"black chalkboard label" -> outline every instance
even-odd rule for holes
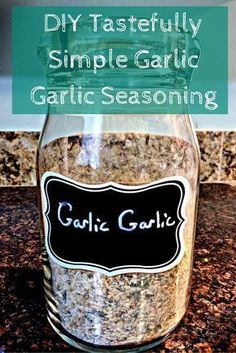
[[[123,273],[138,272],[152,273],[165,271],[175,266],[180,260],[183,254],[183,229],[186,221],[185,208],[189,185],[185,178],[176,176],[159,180],[149,184],[134,186],[127,186],[111,182],[94,185],[76,182],[59,174],[47,172],[43,176],[41,185],[46,247],[50,258],[63,267],[95,271],[108,275],[114,275]]]

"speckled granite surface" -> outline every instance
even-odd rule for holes
[[[0,185],[36,185],[35,170],[35,156],[36,148],[39,136],[39,133],[35,132],[0,132]],[[199,142],[201,153],[201,182],[209,182],[222,181],[232,183],[236,183],[236,132],[204,132],[198,131],[197,135]]]
[[[220,158],[222,151],[221,152],[224,137],[222,132],[198,132],[197,136],[198,138],[201,155],[201,181],[205,181],[210,182],[215,181],[219,181],[221,172],[220,162],[221,162]]]
[[[35,132],[5,132],[0,132],[0,186],[7,185],[35,185],[36,181],[35,174],[35,165],[36,149],[39,137],[39,133]]]
[[[224,142],[222,152],[222,156],[221,169],[222,173],[221,174],[221,179],[224,181],[228,181],[226,180],[232,181],[236,181],[236,131],[234,132],[226,132],[224,135]]]
[[[186,353],[196,352],[209,353],[231,353],[236,352],[236,343],[233,289],[235,284],[233,276],[236,270],[234,244],[236,233],[236,188],[225,184],[202,184],[201,189],[196,240],[191,303],[182,324],[160,347],[148,352],[155,353],[159,352]],[[2,335],[2,352],[74,352],[76,351],[61,340],[53,331],[48,324],[45,316],[40,255],[40,246],[38,228],[38,216],[36,204],[36,189],[32,187],[21,187],[17,188],[0,188],[1,211],[0,216],[0,231],[2,247],[1,283],[2,301],[1,326],[0,331]]]

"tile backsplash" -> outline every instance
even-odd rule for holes
[[[36,149],[39,136],[39,132],[0,132],[0,186],[20,185],[24,186],[32,185],[36,185],[35,165],[36,155]],[[227,182],[232,184],[236,184],[236,131],[228,132],[198,131],[197,133],[201,154],[201,182]]]

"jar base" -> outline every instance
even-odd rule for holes
[[[169,330],[167,334],[149,342],[133,346],[134,345],[127,345],[107,346],[90,344],[77,338],[66,331],[61,325],[61,324],[56,326],[52,321],[48,315],[47,317],[48,321],[55,332],[65,341],[69,344],[83,351],[91,353],[104,353],[108,352],[117,353],[135,353],[142,352],[157,346],[167,339],[170,334],[175,330],[182,320],[179,323]]]

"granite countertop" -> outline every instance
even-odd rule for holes
[[[184,320],[175,332],[160,347],[148,352],[174,352],[207,352],[236,352],[236,337],[234,333],[234,304],[233,297],[235,265],[233,261],[235,254],[233,247],[233,238],[236,234],[236,188],[223,184],[203,184],[201,188],[196,239],[191,302]],[[42,274],[40,256],[40,247],[38,225],[38,214],[36,202],[36,187],[1,187],[0,192],[0,230],[2,246],[1,254],[3,255],[1,274],[2,309],[1,318],[2,352],[77,352],[74,348],[65,343],[51,328],[46,320],[42,284]]]

